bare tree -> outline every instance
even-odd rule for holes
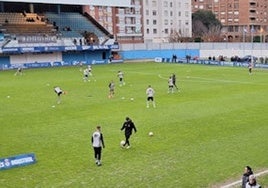
[[[210,26],[207,32],[203,34],[202,38],[204,42],[220,42],[222,41],[221,32],[221,26],[217,25],[212,25],[214,26]]]
[[[199,38],[206,42],[211,41],[209,42],[215,41],[213,42],[220,41],[221,41],[220,34],[220,33],[222,26],[220,22],[216,17],[211,11],[199,10],[192,14],[192,25],[193,35],[195,38]]]
[[[182,42],[189,42],[193,40],[189,37],[185,37],[182,33],[180,29],[178,30],[172,30],[170,35],[169,38],[169,42],[177,43]]]
[[[180,29],[179,31],[175,30],[172,30],[170,35],[169,38],[169,42],[181,42],[181,37],[182,37]]]

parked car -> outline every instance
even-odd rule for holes
[[[254,63],[255,62],[259,59],[256,57],[251,55],[247,55],[242,58],[240,58],[240,62],[251,62],[251,60],[252,58]]]

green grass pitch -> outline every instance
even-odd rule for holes
[[[214,187],[227,181],[240,179],[245,165],[250,165],[255,172],[268,169],[268,71],[263,69],[254,69],[252,75],[248,74],[247,68],[222,67],[216,66],[156,63],[154,62],[99,65],[93,65],[93,75],[90,82],[83,82],[79,67],[68,67],[24,70],[24,76],[14,76],[14,70],[0,72],[0,158],[26,153],[35,153],[37,160],[37,164],[0,171],[0,187],[55,187],[114,187],[118,188],[171,187]],[[90,139],[96,125],[101,125],[104,136],[106,147],[103,151],[101,168],[95,165]],[[138,130],[130,139],[132,147],[128,150],[120,148],[119,144],[124,138],[124,134],[120,130],[126,115],[132,118]],[[146,108],[146,98],[145,91],[149,83],[155,90],[156,108]],[[180,92],[168,94],[168,77],[174,72],[177,76],[177,84],[180,88]],[[53,90],[53,86],[59,86],[68,92],[62,99],[61,105],[56,103],[57,97]],[[116,81],[115,98],[108,99],[108,85],[111,80]],[[124,71],[126,85],[120,87],[117,75],[118,70]],[[260,184],[268,186],[268,176],[257,178]],[[155,134],[151,137],[147,135],[151,131]]]

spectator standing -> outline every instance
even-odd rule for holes
[[[128,117],[126,117],[126,121],[124,122],[122,128],[121,127],[121,131],[124,130],[125,130],[125,144],[123,146],[124,148],[127,144],[127,146],[126,148],[128,149],[130,148],[130,144],[129,140],[131,135],[132,135],[132,130],[134,130],[136,134],[137,130],[133,121]]]
[[[247,182],[246,187],[247,188],[261,188],[261,185],[258,184],[255,176],[253,174],[249,176],[249,182]]]
[[[250,166],[246,166],[244,170],[244,173],[242,177],[242,188],[246,188],[246,185],[249,180],[249,176],[253,174],[252,168]]]
[[[174,54],[173,53],[171,61],[176,63],[177,61],[177,56],[178,55]]]
[[[101,126],[97,126],[96,129],[96,131],[92,134],[91,141],[94,152],[95,161],[96,165],[101,166],[101,162],[102,148],[105,148],[103,135],[101,131]]]

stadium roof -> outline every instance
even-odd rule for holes
[[[125,7],[131,6],[130,5],[130,0],[74,0],[76,1],[70,0],[59,0],[55,1],[51,0],[6,0],[4,1],[0,1],[1,2],[13,2],[30,3],[37,3],[54,4],[62,4],[85,5],[91,5],[108,6]]]

